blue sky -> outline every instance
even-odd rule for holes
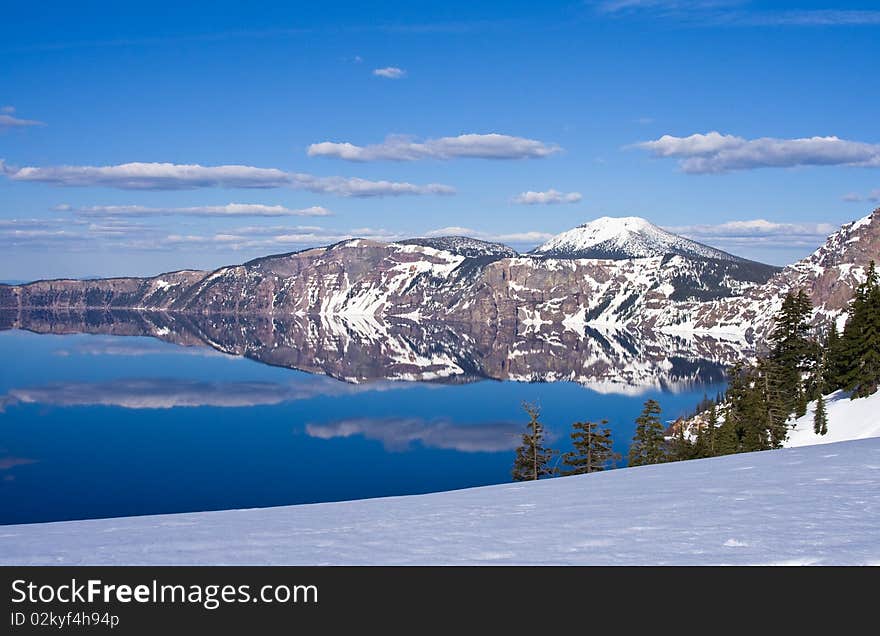
[[[832,228],[877,208],[880,192],[877,61],[880,57],[880,10],[875,2],[767,2],[756,0],[610,0],[599,2],[161,3],[122,8],[122,3],[58,3],[5,7],[0,25],[0,279],[156,273],[182,267],[208,268],[360,235],[385,240],[454,230],[530,249],[545,237],[603,215],[637,215],[735,253],[780,265],[808,254]]]

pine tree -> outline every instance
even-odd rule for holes
[[[809,335],[808,319],[812,310],[811,301],[802,289],[796,292],[791,291],[786,294],[779,312],[775,315],[775,325],[769,337],[771,348],[769,359],[774,365],[773,371],[776,376],[778,393],[781,399],[779,405],[784,411],[785,419],[794,412],[799,414],[806,409],[805,390],[802,376],[810,367],[816,356],[817,349]]]
[[[697,457],[712,457],[716,455],[716,443],[718,432],[718,417],[717,406],[713,403],[706,413],[706,420],[699,429],[697,437],[696,452]]]
[[[536,404],[523,402],[522,406],[528,415],[530,419],[526,426],[526,431],[522,436],[522,444],[517,448],[512,475],[515,481],[535,480],[556,474],[556,468],[550,465],[556,453],[555,451],[545,446],[545,436],[544,427],[540,420],[540,408]]]
[[[786,372],[778,363],[771,359],[761,359],[757,364],[752,372],[751,378],[752,386],[751,390],[754,394],[750,397],[755,403],[754,408],[756,412],[760,414],[751,424],[756,427],[763,429],[770,448],[780,448],[787,435],[787,421],[790,414],[790,404],[785,393],[786,386],[785,382]],[[802,391],[795,402],[795,413],[803,414],[807,409],[806,391]]]
[[[866,280],[857,288],[850,306],[848,319],[845,325],[839,349],[840,359],[844,360],[845,367],[839,378],[841,388],[852,391],[852,398],[864,397],[875,392],[880,384],[880,284],[874,263],[872,260],[866,273]]]
[[[824,349],[824,360],[822,378],[822,384],[828,391],[832,392],[841,388],[843,384],[843,377],[846,371],[847,366],[847,362],[842,352],[842,342],[837,329],[836,320],[832,322],[825,340]]]
[[[601,425],[591,422],[574,422],[571,435],[572,445],[574,450],[563,455],[563,463],[570,468],[562,471],[562,475],[573,475],[603,471],[613,466],[615,462],[620,460],[620,455],[613,451],[611,431],[606,427],[608,420],[602,420]]]
[[[824,398],[821,394],[816,401],[816,409],[814,415],[814,432],[818,435],[825,435],[827,432],[827,413]]]
[[[779,405],[782,396],[778,386],[778,365],[769,359],[761,359],[755,367],[739,363],[730,370],[725,415],[725,423],[729,425],[726,433],[734,433],[726,437],[724,453],[735,452],[748,452],[780,447],[786,438],[788,411]],[[731,450],[735,438],[735,450]]]
[[[664,429],[659,418],[661,411],[659,404],[653,398],[645,401],[642,413],[636,420],[636,429],[628,456],[628,464],[632,466],[661,463],[667,460],[665,445]]]
[[[741,433],[734,422],[727,417],[723,423],[718,427],[716,445],[716,455],[727,455],[741,452]]]

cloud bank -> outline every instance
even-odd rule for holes
[[[5,106],[0,109],[0,130],[14,128],[21,128],[39,126],[45,126],[44,122],[33,120],[19,118],[14,116],[15,110],[12,106]]]
[[[830,223],[780,223],[759,219],[740,221],[733,221],[712,225],[708,224],[666,227],[667,230],[694,240],[715,245],[720,244],[751,247],[758,245],[765,247],[811,247],[820,245],[831,234],[840,228]]]
[[[749,0],[600,0],[594,3],[599,14],[617,18],[638,17],[675,21],[695,26],[718,27],[751,27],[774,26],[807,27],[867,26],[880,24],[880,11],[872,9],[775,9],[757,6]]]
[[[12,167],[0,160],[0,171],[12,181],[45,183],[65,187],[107,187],[129,190],[176,190],[206,188],[289,188],[346,197],[372,197],[433,194],[454,194],[454,188],[440,184],[417,185],[404,182],[378,181],[338,176],[320,177],[303,173],[290,173],[274,168],[262,168],[240,165],[203,166],[195,164],[149,163],[138,162],[107,166]]]
[[[412,161],[428,159],[448,160],[462,158],[503,159],[518,159],[543,158],[562,150],[556,145],[530,139],[494,133],[488,134],[464,134],[454,137],[445,137],[418,142],[407,136],[389,136],[383,143],[365,146],[359,146],[346,142],[323,142],[310,145],[307,150],[308,155],[314,157],[329,157],[358,162],[389,160],[394,161]]]
[[[683,172],[694,174],[720,173],[769,167],[826,166],[836,165],[841,166],[880,167],[880,144],[844,140],[835,136],[786,139],[765,137],[751,140],[714,131],[704,134],[695,134],[685,137],[665,135],[655,140],[638,143],[636,147],[649,151],[656,158],[677,158]]]
[[[219,217],[273,217],[296,216],[332,216],[332,212],[324,207],[316,206],[300,209],[293,209],[278,205],[230,203],[224,205],[158,208],[136,205],[111,205],[80,207],[65,205],[57,206],[53,209],[57,211],[70,211],[82,217],[99,218],[138,217],[138,218],[168,216]]]
[[[875,203],[880,201],[880,188],[877,188],[864,195],[857,193],[848,193],[842,197],[843,200],[849,202],[870,202]]]

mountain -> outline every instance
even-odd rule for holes
[[[415,238],[403,240],[397,243],[407,245],[418,245],[448,252],[457,255],[473,258],[486,257],[511,258],[519,256],[517,251],[501,243],[490,242],[463,236],[445,236],[432,238]]]
[[[209,272],[185,270],[148,278],[37,281],[26,285],[0,286],[0,307],[19,313],[30,311],[155,310],[188,314],[274,317],[321,316],[342,320],[381,319],[453,323],[479,333],[486,325],[500,332],[546,336],[568,332],[583,336],[589,328],[618,329],[641,333],[730,334],[750,342],[768,330],[786,291],[803,288],[814,298],[816,324],[840,318],[870,259],[880,257],[880,208],[859,221],[844,226],[810,257],[781,270],[742,259],[709,257],[682,238],[668,239],[652,230],[648,233],[655,255],[616,259],[558,258],[538,255],[510,256],[500,245],[453,237],[386,243],[362,239],[349,240],[331,246],[266,257]],[[640,238],[638,250],[648,249]]]
[[[696,258],[707,258],[733,262],[748,262],[747,260],[671,233],[639,217],[603,217],[557,235],[532,251],[534,255],[553,258],[596,259],[607,259],[616,260],[674,255]]]
[[[871,261],[880,261],[880,207],[859,220],[844,225],[809,256],[784,268],[762,285],[746,290],[739,297],[724,298],[704,303],[680,303],[666,312],[643,316],[642,328],[661,330],[685,330],[703,332],[739,333],[751,338],[764,335],[772,328],[773,320],[787,292],[802,289],[808,294],[814,307],[811,321],[814,326],[826,326],[835,320],[842,327],[848,305],[856,287],[865,280],[865,271]]]

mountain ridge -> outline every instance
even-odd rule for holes
[[[728,333],[752,339],[766,332],[785,292],[803,287],[814,297],[816,324],[840,318],[868,260],[880,254],[880,208],[858,221],[845,225],[809,257],[785,268],[750,269],[749,261],[723,261],[698,255],[671,254],[613,260],[536,257],[532,255],[505,256],[504,246],[465,238],[414,239],[392,244],[356,238],[329,246],[262,258],[210,271],[182,270],[150,278],[121,278],[85,281],[67,280],[45,281],[15,286],[0,286],[0,307],[19,309],[85,310],[152,310],[215,314],[364,316],[496,325],[523,333],[566,330],[582,333],[591,325],[646,331]]]

